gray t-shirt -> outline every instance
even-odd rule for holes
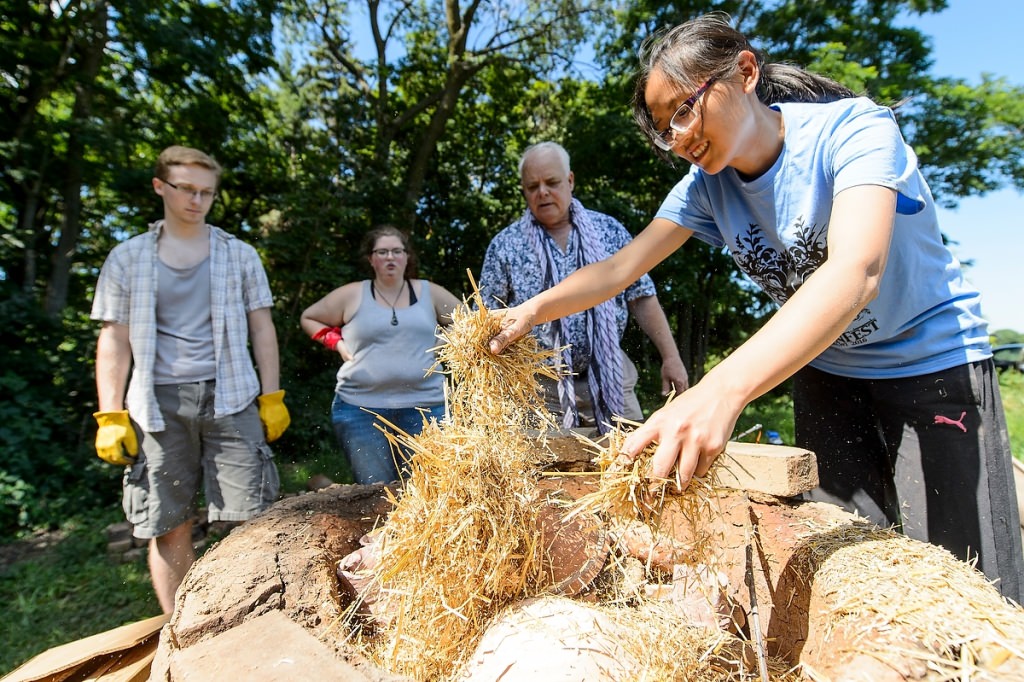
[[[156,359],[154,367],[154,383],[158,385],[186,383],[214,379],[216,375],[216,364],[213,341],[211,303],[210,258],[190,268],[174,268],[158,260],[157,267],[158,278],[156,316],[157,330]]]
[[[343,328],[344,342],[353,354],[353,359],[342,364],[337,376],[336,393],[346,403],[368,408],[395,409],[443,405],[443,376],[437,373],[424,376],[435,363],[435,354],[429,351],[440,343],[436,336],[437,320],[428,281],[422,280],[422,291],[414,305],[393,311],[399,324],[392,325],[392,308],[372,298],[369,280],[364,280],[361,302],[356,312]]]

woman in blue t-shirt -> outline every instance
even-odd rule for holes
[[[490,344],[495,353],[536,325],[585,309],[618,293],[693,237],[729,249],[740,268],[774,298],[780,309],[761,329],[692,387],[656,413],[625,440],[624,453],[634,457],[651,442],[657,442],[651,476],[668,479],[674,469],[679,486],[704,473],[725,447],[746,404],[793,376],[796,441],[817,454],[820,486],[807,497],[840,505],[884,526],[894,525],[912,537],[942,545],[963,559],[978,557],[978,565],[1006,596],[1020,602],[1024,585],[1020,531],[1006,427],[978,292],[963,280],[959,264],[943,244],[930,191],[891,111],[853,93],[837,83],[789,65],[767,64],[724,14],[711,13],[653,37],[645,43],[633,107],[637,122],[660,154],[677,156],[692,164],[689,173],[672,189],[652,223],[626,247],[506,313],[505,328]]]

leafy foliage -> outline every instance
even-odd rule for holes
[[[119,471],[99,460],[91,446],[95,431],[91,414],[95,405],[90,361],[95,345],[93,324],[73,315],[59,321],[42,314],[32,300],[20,293],[11,294],[10,287],[0,287],[0,342],[6,351],[4,369],[0,371],[0,537],[8,537],[30,528],[53,527],[79,509],[113,505],[118,492],[117,479]]]
[[[910,132],[934,193],[946,205],[952,207],[960,197],[979,196],[1009,184],[1019,188],[1024,187],[1024,148],[1021,144],[1021,132],[1024,128],[1024,88],[1009,85],[1005,80],[985,76],[980,85],[972,86],[960,80],[940,79],[928,84],[924,93],[910,102],[901,118],[904,128]]]
[[[117,473],[92,453],[92,358],[96,325],[85,317],[99,266],[113,245],[143,230],[160,208],[149,185],[154,157],[167,144],[184,143],[213,152],[226,170],[211,219],[257,247],[271,279],[291,428],[274,446],[282,464],[297,472],[340,460],[327,415],[338,359],[307,340],[296,323],[302,310],[337,286],[366,274],[356,249],[363,232],[376,223],[391,222],[412,232],[422,275],[458,293],[468,293],[467,270],[478,274],[488,239],[523,212],[516,162],[526,146],[546,138],[563,143],[572,156],[578,197],[588,206],[616,216],[633,232],[641,230],[686,168],[658,162],[630,121],[631,78],[639,43],[656,29],[713,9],[728,10],[774,61],[792,61],[820,71],[894,106],[938,197],[947,204],[1006,185],[1022,187],[1022,92],[1001,79],[987,76],[980,85],[931,77],[928,37],[896,21],[901,15],[942,10],[945,0],[855,0],[848,3],[736,0],[713,2],[647,0],[613,8],[606,0],[512,3],[503,0],[341,3],[336,0],[233,0],[216,4],[173,0],[113,0],[82,2],[6,2],[0,29],[0,151],[0,312],[5,356],[0,404],[0,534],[53,524],[66,509],[114,505]],[[740,274],[728,253],[693,241],[651,272],[693,380],[753,333],[773,310],[771,302]],[[641,369],[642,402],[649,410],[659,406],[657,354],[635,324],[623,342]],[[601,72],[581,74],[576,59],[596,49]]]
[[[1015,458],[1024,462],[1024,373],[1006,371],[999,374],[1000,391],[1006,415],[1011,451]]]

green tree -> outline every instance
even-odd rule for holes
[[[993,76],[978,85],[927,76],[931,64],[927,36],[898,24],[904,14],[941,10],[944,0],[854,0],[848,3],[760,0],[702,3],[646,0],[613,10],[602,0],[523,4],[503,0],[341,3],[336,0],[231,0],[217,4],[180,0],[63,0],[59,2],[0,0],[0,160],[0,320],[5,347],[20,349],[3,373],[0,485],[11,500],[31,500],[46,480],[73,481],[90,449],[92,324],[84,317],[97,271],[112,246],[143,229],[159,208],[148,184],[159,149],[178,142],[211,150],[227,169],[211,221],[239,233],[259,249],[270,274],[293,427],[275,446],[288,459],[335,447],[325,420],[337,359],[310,344],[296,325],[301,309],[333,288],[364,274],[355,246],[373,223],[392,222],[412,231],[423,274],[457,292],[467,290],[466,269],[478,274],[487,240],[524,211],[516,164],[526,145],[547,138],[563,143],[572,155],[580,200],[619,218],[635,233],[644,227],[686,165],[670,166],[656,159],[630,120],[631,78],[638,46],[655,29],[712,9],[728,10],[773,60],[801,63],[894,106],[937,196],[945,203],[1010,184],[1021,188],[1021,90]],[[726,252],[693,242],[651,272],[694,378],[758,328],[773,307],[736,269]],[[647,377],[656,376],[654,351],[633,327],[625,341]],[[598,75],[580,73],[573,60],[593,46],[602,67]],[[10,513],[29,524],[56,518],[29,504]]]
[[[947,207],[954,207],[960,198],[971,196],[979,196],[1008,185],[1024,190],[1024,87],[1010,85],[1005,79],[985,76],[979,85],[973,86],[961,80],[940,78],[926,84],[922,93],[901,109],[901,123],[911,140],[937,200]]]
[[[902,17],[945,9],[945,0],[860,0],[844,3],[786,1],[668,2],[654,0],[630,5],[609,21],[597,52],[609,75],[602,84],[606,98],[625,103],[631,95],[626,86],[641,42],[661,28],[712,10],[726,11],[770,61],[795,63],[836,79],[882,103],[895,107],[906,137],[918,153],[922,168],[940,202],[951,207],[961,197],[983,193],[1010,184],[1021,188],[1021,90],[998,79],[987,78],[976,88],[959,81],[928,76],[931,60],[927,37],[915,28],[900,25]],[[698,378],[707,357],[719,357],[755,330],[773,308],[723,254],[689,245],[653,272],[660,284],[662,304],[674,319],[684,357]],[[623,163],[622,149],[616,149],[603,172],[636,200],[652,194],[630,170],[636,169],[660,187],[654,192],[655,200],[637,204],[651,217],[657,201],[686,169],[684,163],[666,173],[652,168],[649,163]],[[602,128],[625,132],[623,127],[605,121]],[[599,152],[591,168],[600,168],[602,156]],[[608,136],[601,136],[598,148],[606,147]]]
[[[0,150],[4,171],[0,184],[0,325],[4,330],[5,365],[0,377],[4,389],[0,404],[0,487],[5,501],[2,530],[54,523],[67,516],[69,510],[107,501],[117,486],[96,485],[97,481],[116,477],[116,472],[100,464],[92,452],[94,395],[92,373],[95,326],[87,317],[90,292],[103,259],[115,243],[144,228],[156,206],[148,182],[157,151],[170,143],[189,143],[218,153],[263,113],[248,98],[252,77],[271,63],[271,1],[249,0],[222,3],[116,1],[8,2],[0,19]]]
[[[6,279],[34,297],[45,291],[45,311],[56,317],[68,302],[73,274],[94,275],[87,267],[79,268],[81,230],[92,240],[96,230],[137,232],[134,213],[144,190],[139,159],[151,163],[160,147],[176,142],[191,142],[215,151],[233,134],[232,125],[244,126],[261,112],[247,101],[250,77],[271,65],[272,1],[241,0],[215,5],[187,2],[124,0],[109,2],[81,0],[61,3],[13,2],[0,27],[2,82],[0,148],[5,167],[0,196],[10,220],[3,225],[0,265]]]
[[[582,30],[597,3],[566,0],[550,3],[520,5],[498,2],[442,0],[420,3],[382,3],[372,0],[362,7],[369,30],[360,33],[358,43],[353,37],[354,8],[339,2],[297,2],[293,7],[297,35],[316,37],[299,71],[301,80],[319,80],[318,93],[327,109],[316,120],[332,128],[339,123],[354,126],[344,131],[337,130],[339,144],[351,136],[359,144],[358,183],[375,191],[366,192],[371,223],[392,220],[412,228],[417,223],[428,175],[435,169],[434,156],[460,109],[483,106],[482,73],[514,62],[539,77],[556,64],[568,62],[582,40]]]

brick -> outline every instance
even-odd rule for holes
[[[122,554],[133,548],[133,542],[131,538],[122,539],[111,541],[107,543],[107,550],[108,554]]]
[[[791,446],[783,446],[730,441],[725,452],[719,456],[712,474],[717,485],[724,487],[764,493],[780,497],[792,497],[811,490],[818,485],[818,479],[815,454],[808,450]]]

